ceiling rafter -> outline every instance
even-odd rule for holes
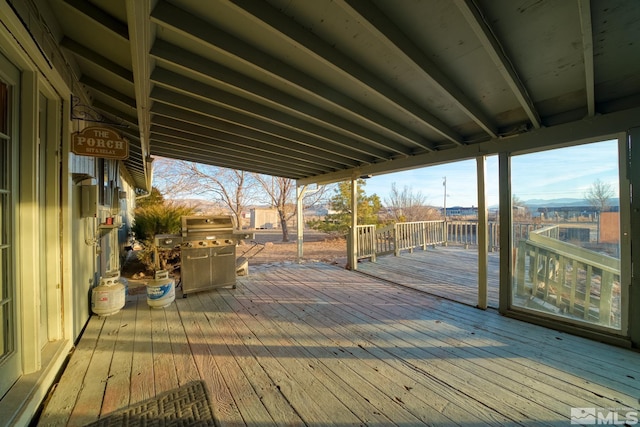
[[[290,42],[304,49],[312,56],[339,71],[356,85],[368,88],[418,122],[436,132],[449,141],[460,144],[462,143],[462,137],[434,115],[420,106],[414,101],[386,83],[380,78],[367,70],[362,66],[336,49],[265,2],[257,2],[250,0],[231,0],[234,4],[257,24],[269,28],[283,37],[288,38]],[[433,143],[414,141],[415,146],[429,150],[433,150]],[[367,7],[375,7],[369,1]]]
[[[129,70],[110,60],[78,42],[68,37],[64,37],[60,44],[61,47],[73,54],[86,60],[118,77],[129,84],[133,85],[134,83],[133,73]]]
[[[137,139],[139,139],[139,130],[137,124],[137,117],[129,114],[121,110],[115,108],[100,101],[101,100],[93,99],[92,107],[111,116],[119,119],[126,123],[129,128],[138,133]]]
[[[369,127],[377,129],[382,132],[391,133],[407,143],[424,145],[425,140],[415,141],[407,137],[407,128],[382,114],[362,104],[283,62],[228,34],[204,22],[197,17],[162,0],[156,6],[152,12],[151,17],[152,21],[159,25],[173,30],[224,55],[228,55],[241,61],[246,66],[257,70],[294,88],[306,97],[311,98],[330,106],[339,108],[345,117],[352,117],[357,120],[364,121]]]
[[[295,162],[291,162],[281,159],[268,159],[263,155],[254,151],[241,151],[224,144],[215,145],[211,144],[203,138],[174,131],[153,126],[152,137],[152,141],[161,141],[185,149],[194,153],[199,153],[206,157],[215,158],[223,156],[240,161],[267,165],[279,170],[287,171],[301,175],[313,175],[322,172],[324,169]]]
[[[405,56],[419,67],[426,77],[455,103],[457,107],[468,116],[489,135],[494,139],[497,135],[497,130],[491,119],[473,102],[464,94],[461,89],[439,69],[416,44],[412,41],[379,9],[368,1],[360,0],[343,0],[340,4],[350,9],[364,20],[363,25],[367,25],[396,47]]]
[[[331,144],[350,148],[359,146],[362,151],[369,155],[376,151],[368,152],[368,146],[347,136],[306,121],[278,110],[233,94],[175,73],[165,69],[157,67],[152,74],[151,79],[157,83],[206,102],[214,103],[220,106],[226,107],[244,115],[252,116],[279,126],[294,130],[301,129],[308,134],[323,139]],[[390,140],[387,144],[375,143],[377,149],[386,152],[408,155],[409,149]]]
[[[80,78],[80,83],[88,87],[92,90],[98,92],[111,99],[125,106],[129,109],[131,113],[135,113],[136,109],[136,100],[126,95],[121,93],[109,86],[98,81],[91,77],[85,75]]]
[[[360,145],[356,142],[354,147],[332,144],[332,141],[323,139],[309,134],[304,134],[300,131],[284,128],[257,118],[249,116],[206,102],[159,87],[155,87],[151,95],[152,99],[171,105],[216,118],[245,127],[276,136],[289,141],[309,147],[321,149],[325,151],[349,158],[362,158],[362,154],[371,161],[375,160],[370,153],[370,148],[365,152],[359,151]]]
[[[497,68],[497,71],[501,74],[521,106],[524,110],[534,128],[540,128],[541,124],[541,120],[534,104],[512,63],[489,25],[474,0],[455,0],[456,5],[479,40],[481,44]]]
[[[82,0],[64,0],[66,4],[75,9],[82,14],[93,20],[95,23],[100,25],[129,42],[129,29],[127,25],[88,1]]]
[[[590,0],[578,0],[578,6],[580,17],[580,23],[582,38],[582,46],[584,62],[585,76],[585,89],[587,96],[587,115],[592,118],[595,114],[595,95],[593,45],[593,35]]]
[[[258,131],[214,118],[169,106],[158,102],[153,108],[154,122],[167,126],[167,121],[172,121],[171,126],[182,129],[189,129],[190,124],[231,136],[226,138],[228,142],[250,147],[254,147],[253,143],[258,144],[275,154],[281,155],[281,149],[290,156],[311,156],[313,161],[323,163],[319,158],[341,164],[345,167],[354,167],[368,162],[357,161],[348,157],[339,155],[322,146],[316,147],[307,147],[285,139],[266,133]]]
[[[275,176],[282,176],[293,179],[300,179],[305,177],[305,174],[295,173],[286,173],[289,171],[282,171],[281,173],[279,168],[275,168],[271,166],[265,166],[254,164],[249,164],[245,161],[232,159],[225,156],[216,156],[213,158],[205,158],[201,155],[190,152],[180,148],[174,148],[165,144],[159,144],[155,146],[152,144],[154,148],[154,155],[176,159],[189,161],[197,163],[206,164],[234,169]]]
[[[193,54],[167,42],[158,39],[151,50],[151,55],[161,63],[169,63],[174,67],[178,67],[186,72],[197,74],[225,86],[246,94],[252,98],[259,98],[262,104],[277,106],[280,110],[299,117],[310,122],[344,134],[349,138],[354,138],[366,144],[396,147],[401,147],[398,143],[372,131],[367,128],[321,108],[278,90],[261,82],[247,77],[217,63]],[[417,134],[412,138],[419,139]]]
[[[150,67],[148,53],[151,46],[151,35],[149,18],[150,12],[150,1],[126,1],[126,9],[129,34],[131,38],[130,48],[131,60],[135,84],[134,85],[141,146],[143,159],[149,157],[151,152],[149,139],[151,118],[150,113]],[[151,187],[151,176],[152,170],[149,166],[149,170],[144,172],[148,175],[148,187]]]
[[[200,136],[209,140],[212,145],[222,142],[235,147],[241,151],[262,151],[264,155],[275,154],[279,158],[285,158],[290,161],[294,161],[338,169],[346,167],[353,167],[358,166],[358,163],[334,156],[326,152],[318,150],[313,151],[309,149],[305,150],[296,150],[283,146],[283,141],[281,140],[274,144],[266,143],[261,133],[255,132],[256,139],[255,139],[193,123],[186,123],[177,119],[172,115],[168,116],[156,116],[152,130],[157,126],[191,134]]]

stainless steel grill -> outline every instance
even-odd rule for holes
[[[250,238],[250,234],[235,232],[235,224],[234,217],[229,215],[219,215],[215,216],[182,216],[181,267],[181,275],[183,296],[193,292],[228,286],[236,287],[236,246],[239,240]]]

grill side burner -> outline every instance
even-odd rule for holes
[[[215,216],[182,216],[181,273],[183,297],[192,292],[207,290],[227,286],[236,287],[236,246],[239,240],[250,238],[250,234],[235,232],[235,222],[233,216],[227,215],[219,215]]]

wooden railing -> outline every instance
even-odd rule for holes
[[[610,326],[620,326],[620,260],[609,256],[558,240],[558,226],[554,225],[531,232],[528,238],[519,241],[516,258],[516,299],[520,299],[525,305],[578,317],[588,321]]]
[[[415,248],[419,247],[425,250],[430,245],[443,244],[446,240],[444,231],[445,227],[445,221],[421,221],[417,222],[395,223],[395,238],[394,253],[397,257],[402,250],[408,250],[412,253]]]
[[[424,221],[397,223],[380,228],[373,225],[363,225],[357,226],[358,245],[357,255],[358,259],[369,258],[375,259],[376,255],[381,255],[393,253],[397,256],[403,250],[411,251],[419,247],[424,249],[431,245],[460,245],[469,247],[478,245],[478,221],[449,221],[437,220],[435,221]],[[514,239],[518,240],[528,238],[530,233],[544,226],[543,224],[531,223],[513,223]],[[499,240],[500,230],[499,223],[491,220],[488,224],[488,250],[491,252],[499,250]],[[446,226],[447,233],[444,232]]]
[[[430,245],[442,244],[445,242],[444,235],[444,221],[421,221],[419,222],[396,223],[377,229],[375,225],[360,225],[356,227],[357,245],[356,255],[358,259],[371,258],[374,262],[377,255],[393,253],[397,256],[401,250],[407,250],[411,251],[418,247],[425,249]]]

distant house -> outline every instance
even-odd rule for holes
[[[252,208],[250,211],[250,229],[275,229],[279,228],[279,219],[277,210],[274,208]]]
[[[478,212],[478,208],[473,206],[469,207],[453,206],[455,207],[446,207],[446,217],[471,216],[477,216]],[[443,209],[440,209],[441,214],[442,213]]]

